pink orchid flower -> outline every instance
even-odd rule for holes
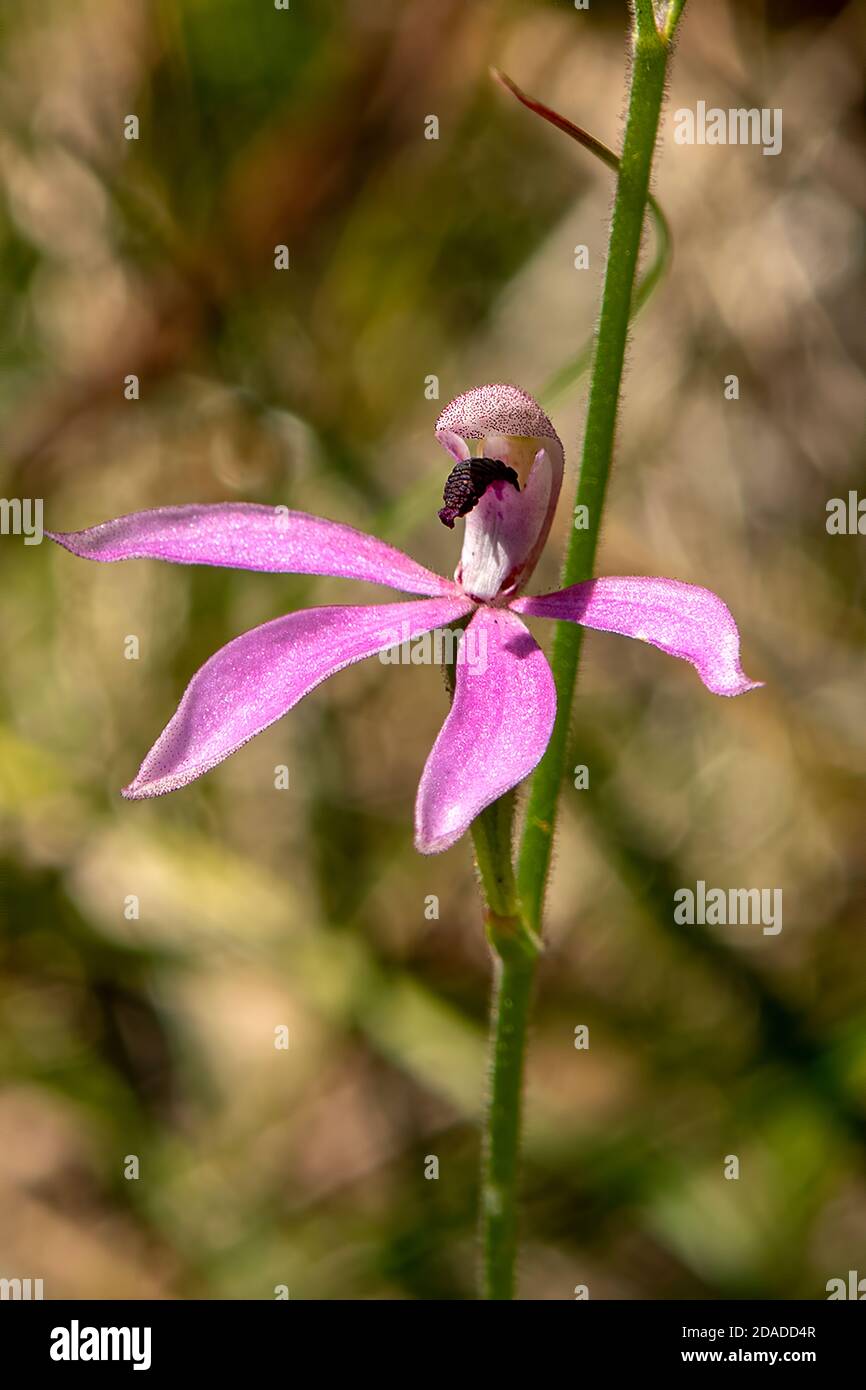
[[[563,448],[549,419],[531,397],[512,385],[486,385],[453,400],[437,421],[437,438],[454,459],[440,516],[447,526],[466,516],[462,555],[453,580],[442,578],[384,542],[342,524],[283,508],[241,503],[166,507],[128,515],[73,534],[46,533],[75,555],[99,561],[145,558],[264,571],[334,576],[382,584],[423,598],[391,604],[318,607],[289,614],[245,632],[213,655],[193,677],[174,715],[122,795],[136,800],[175,791],[208,771],[286,713],[323,680],[352,663],[465,618],[483,662],[457,661],[454,700],[422,773],[415,806],[416,847],[426,854],[450,848],[483,809],[523,780],[539,762],[550,738],[557,703],[549,664],[519,615],[553,618],[638,638],[691,663],[709,691],[732,697],[755,687],[740,668],[738,628],[723,600],[704,588],[665,578],[606,577],[533,598],[521,594],[547,538],[560,490],[564,461]]]

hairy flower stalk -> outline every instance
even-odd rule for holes
[[[610,467],[630,314],[648,294],[663,269],[668,242],[666,222],[655,204],[656,220],[663,234],[660,255],[641,290],[635,290],[639,250],[672,41],[686,0],[670,0],[658,22],[652,0],[634,0],[632,36],[633,54],[626,127],[609,240],[601,309],[592,359],[590,391],[575,509],[586,506],[590,526],[584,530],[573,529],[562,573],[564,587],[592,576]],[[491,1020],[491,1084],[482,1198],[484,1293],[489,1298],[510,1299],[515,1291],[517,1200],[522,1065],[535,964],[534,957],[526,957],[514,982],[502,954]],[[518,863],[519,898],[524,929],[534,940],[540,932],[559,794],[566,762],[568,733],[583,629],[562,623],[554,636],[552,662],[558,709],[551,740],[532,781]],[[510,1098],[514,1112],[509,1123],[502,1122],[499,1108]],[[563,127],[579,139],[583,133],[566,121]],[[490,1194],[499,1175],[503,1178],[502,1190]],[[549,120],[554,114],[539,106],[539,113]],[[503,992],[512,983],[510,999]]]

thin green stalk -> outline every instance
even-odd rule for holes
[[[523,92],[509,76],[494,67],[491,75],[525,107],[574,139],[617,173],[621,162],[615,152],[596,137],[537,99]],[[635,288],[630,317],[635,317],[648,301],[667,270],[672,252],[672,237],[669,223],[658,201],[650,192],[646,202],[654,224],[656,245],[654,258]],[[547,409],[577,381],[590,364],[594,342],[592,338],[580,348],[575,357],[558,369],[537,395],[541,404]]]
[[[541,916],[579,652],[580,628],[561,623],[556,634],[552,664],[557,687],[558,711],[551,744],[533,780],[517,877],[512,864],[514,798],[510,794],[487,808],[472,826],[475,851],[486,907],[486,931],[494,955],[494,983],[490,1025],[490,1074],[482,1172],[481,1207],[484,1297],[503,1301],[514,1297],[516,1277],[519,1161],[523,1080],[529,1017],[540,944]],[[577,504],[588,507],[590,528],[572,533],[563,573],[564,585],[591,576],[611,458],[629,318],[634,305],[636,270],[673,24],[662,33],[656,28],[652,0],[634,0],[634,54],[625,139],[619,169],[601,311],[596,340]]]
[[[492,804],[475,821],[472,828],[477,863],[486,902],[486,932],[493,955],[494,974],[489,1033],[489,1075],[481,1182],[480,1226],[484,1298],[495,1300],[508,1300],[514,1295],[518,1215],[518,1188],[523,1078],[531,1001],[540,942],[527,926],[520,909],[512,863],[514,796],[512,792]]]
[[[529,1016],[534,982],[537,953],[524,936],[513,937],[499,925],[488,922],[488,936],[494,951],[494,981],[490,1021],[489,1090],[482,1171],[481,1202],[481,1222],[483,1261],[483,1295],[488,1300],[508,1300],[514,1297],[518,1225],[518,1189],[523,1079]]]
[[[686,0],[670,0],[670,3],[663,27],[662,32],[666,42],[670,42],[673,37],[685,7]]]
[[[493,982],[489,1037],[489,1070],[481,1181],[480,1220],[483,1296],[489,1300],[513,1298],[517,1243],[518,1191],[522,1088],[529,1014],[540,942],[526,924],[521,911],[513,865],[513,832],[515,795],[512,791],[491,804],[474,820],[471,829],[485,909],[485,927],[493,958]],[[455,687],[456,661],[445,665],[446,686],[452,699]],[[454,627],[466,627],[466,619]]]
[[[674,24],[667,23],[661,33],[656,26],[651,0],[636,0],[634,11],[634,50],[624,143],[620,162],[592,372],[574,517],[587,517],[587,526],[572,529],[562,573],[563,587],[592,577],[612,456],[623,366],[639,251]],[[578,624],[558,623],[550,659],[557,691],[557,716],[548,748],[532,779],[518,866],[519,893],[526,923],[536,934],[540,928],[554,832],[558,793],[562,781],[582,634]]]
[[[529,1017],[540,942],[523,921],[512,866],[512,841],[514,793],[493,802],[474,822],[472,830],[478,867],[486,902],[486,932],[493,953],[494,975],[490,1017],[488,1093],[482,1167],[480,1225],[484,1298],[505,1301],[514,1296],[518,1217],[518,1188],[523,1079]]]
[[[513,821],[516,795],[511,792],[500,798],[477,817],[471,828],[477,866],[487,909],[501,918],[520,917],[512,857]]]

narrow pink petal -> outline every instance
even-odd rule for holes
[[[437,440],[448,453],[458,462],[468,459],[471,455],[470,450],[464,439],[452,431],[445,429],[437,429],[436,434]]]
[[[143,762],[136,779],[122,793],[129,799],[154,797],[178,789],[211,769],[279,718],[322,681],[351,663],[463,617],[472,606],[466,599],[451,597],[384,605],[323,607],[299,611],[252,629],[216,652],[193,677],[175,714]]]
[[[545,751],[554,721],[556,700],[553,678],[543,653],[521,621],[506,610],[483,607],[476,612],[464,635],[465,660],[459,660],[453,705],[437,738],[421,778],[416,805],[416,847],[423,853],[436,853],[449,847],[465,832],[478,813],[529,775]]]
[[[435,596],[455,593],[455,586],[381,540],[346,525],[285,508],[246,503],[225,503],[157,508],[127,515],[76,533],[45,533],[76,555],[99,561],[152,558],[183,564],[201,564],[264,571],[337,576],[383,584],[404,592]]]
[[[594,629],[613,632],[642,640],[691,663],[708,689],[719,695],[734,696],[764,684],[750,680],[743,672],[739,660],[739,634],[735,621],[723,600],[705,588],[670,579],[638,577],[607,577],[581,583],[541,597],[526,596],[516,599],[511,606],[523,614],[573,621]]]

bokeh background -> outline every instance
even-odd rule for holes
[[[864,6],[858,3],[691,1],[678,46],[655,186],[675,232],[671,272],[635,325],[598,572],[669,574],[722,593],[741,623],[745,668],[767,688],[731,703],[711,697],[688,668],[643,645],[593,633],[584,645],[571,763],[590,768],[588,791],[566,780],[529,1070],[521,1295],[534,1299],[605,1298],[825,1297],[826,1280],[866,1269],[866,984],[864,980],[864,539],[826,534],[826,502],[864,484]],[[489,970],[468,844],[429,859],[412,851],[411,815],[416,782],[447,705],[439,671],[369,662],[344,672],[196,786],[151,804],[119,798],[198,665],[231,636],[296,606],[388,597],[369,585],[140,563],[100,567],[10,534],[0,539],[0,1276],[43,1278],[46,1297],[272,1298],[277,1284],[302,1300],[474,1298],[478,1138]],[[579,12],[566,0],[293,0],[288,13],[248,0],[51,0],[0,8],[0,494],[44,499],[46,526],[72,530],[139,507],[236,499],[295,506],[372,530],[449,573],[460,541],[434,517],[448,463],[431,434],[438,409],[468,386],[504,378],[540,393],[591,333],[598,300],[613,177],[587,153],[522,109],[488,78],[490,63],[616,147],[622,134],[626,9],[616,0]],[[783,108],[783,149],[677,147],[670,112],[697,102]],[[700,878],[712,886],[782,888],[784,929],[676,927],[672,893]],[[567,534],[585,400],[585,378],[548,403],[569,458],[563,501],[536,588],[553,587]],[[290,270],[274,270],[275,244],[289,245]],[[126,374],[140,376],[140,400],[123,399]],[[122,138],[126,115],[139,115],[139,141]],[[576,244],[589,246],[590,269],[573,268]],[[739,1156],[740,1180],[723,1178],[726,1155]],[[577,1025],[590,1027],[590,1050],[574,1049]],[[139,1180],[124,1178],[125,1156],[139,1156]]]

